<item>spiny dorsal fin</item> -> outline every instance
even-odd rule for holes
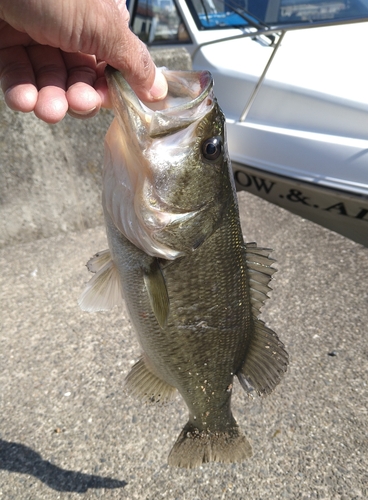
[[[247,243],[246,248],[247,276],[249,284],[254,326],[244,362],[242,368],[238,371],[237,375],[244,390],[250,393],[254,390],[260,395],[271,393],[279,382],[288,365],[288,355],[276,333],[266,326],[258,317],[260,310],[264,304],[270,290],[269,283],[276,269],[271,267],[275,261],[269,257],[271,250],[264,248],[258,248],[255,243]]]
[[[168,384],[152,372],[149,366],[148,358],[144,354],[132,368],[125,380],[125,386],[132,394],[141,398],[148,402],[161,403],[165,403],[173,399],[176,394],[176,388]]]
[[[82,310],[92,312],[111,309],[114,305],[121,305],[123,301],[122,297],[119,274],[111,258],[109,250],[106,250],[95,255],[87,264],[88,269],[92,272],[96,273],[91,280],[87,283],[86,287],[78,301]]]
[[[163,327],[166,325],[167,319],[169,312],[169,297],[164,277],[157,258],[154,258],[149,268],[143,271],[143,276],[152,309],[160,326]]]
[[[247,265],[248,282],[250,287],[251,303],[254,317],[257,318],[261,308],[269,297],[268,298],[268,293],[272,288],[268,286],[272,276],[277,270],[271,266],[276,261],[268,256],[272,250],[265,248],[258,248],[254,242],[246,244],[245,252]]]

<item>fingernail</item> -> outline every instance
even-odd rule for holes
[[[166,79],[160,70],[156,69],[156,74],[155,79],[153,85],[150,90],[151,97],[155,100],[160,100],[165,98],[167,94],[168,90],[168,87]]]
[[[97,106],[94,107],[86,111],[77,111],[69,107],[68,112],[69,115],[76,118],[89,118],[95,115],[98,111],[99,110]]]

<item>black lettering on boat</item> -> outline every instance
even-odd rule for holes
[[[254,176],[252,176],[252,178],[254,182],[254,184],[258,191],[261,191],[263,188],[266,193],[268,195],[275,184],[275,182],[265,179]]]
[[[309,198],[303,195],[302,191],[295,189],[291,189],[290,188],[289,193],[286,197],[288,200],[295,203],[296,202],[302,203],[304,205],[310,206],[310,205],[306,200],[310,199]]]
[[[339,215],[349,216],[347,212],[346,208],[343,202],[339,202],[324,209],[326,211],[337,211]]]
[[[237,183],[241,185],[243,187],[250,187],[252,183],[252,180],[250,176],[244,172],[239,170],[234,173],[234,176]]]
[[[366,219],[365,217],[368,213],[368,209],[360,209],[360,211],[354,218],[368,221],[368,216]]]
[[[238,170],[234,174],[235,179],[238,184],[245,188],[248,188],[252,186],[256,188],[258,192],[262,191],[262,190],[269,194],[273,187],[276,183],[267,179],[262,178],[252,175],[247,174],[243,171]]]

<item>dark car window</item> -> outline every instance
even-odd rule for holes
[[[190,42],[190,38],[183,21],[173,0],[137,0],[132,17],[132,27],[133,31],[141,40],[150,45],[168,43],[186,43]]]

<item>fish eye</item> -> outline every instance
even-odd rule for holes
[[[205,159],[212,161],[218,159],[222,151],[222,144],[221,137],[217,136],[209,138],[202,143],[202,154]]]

